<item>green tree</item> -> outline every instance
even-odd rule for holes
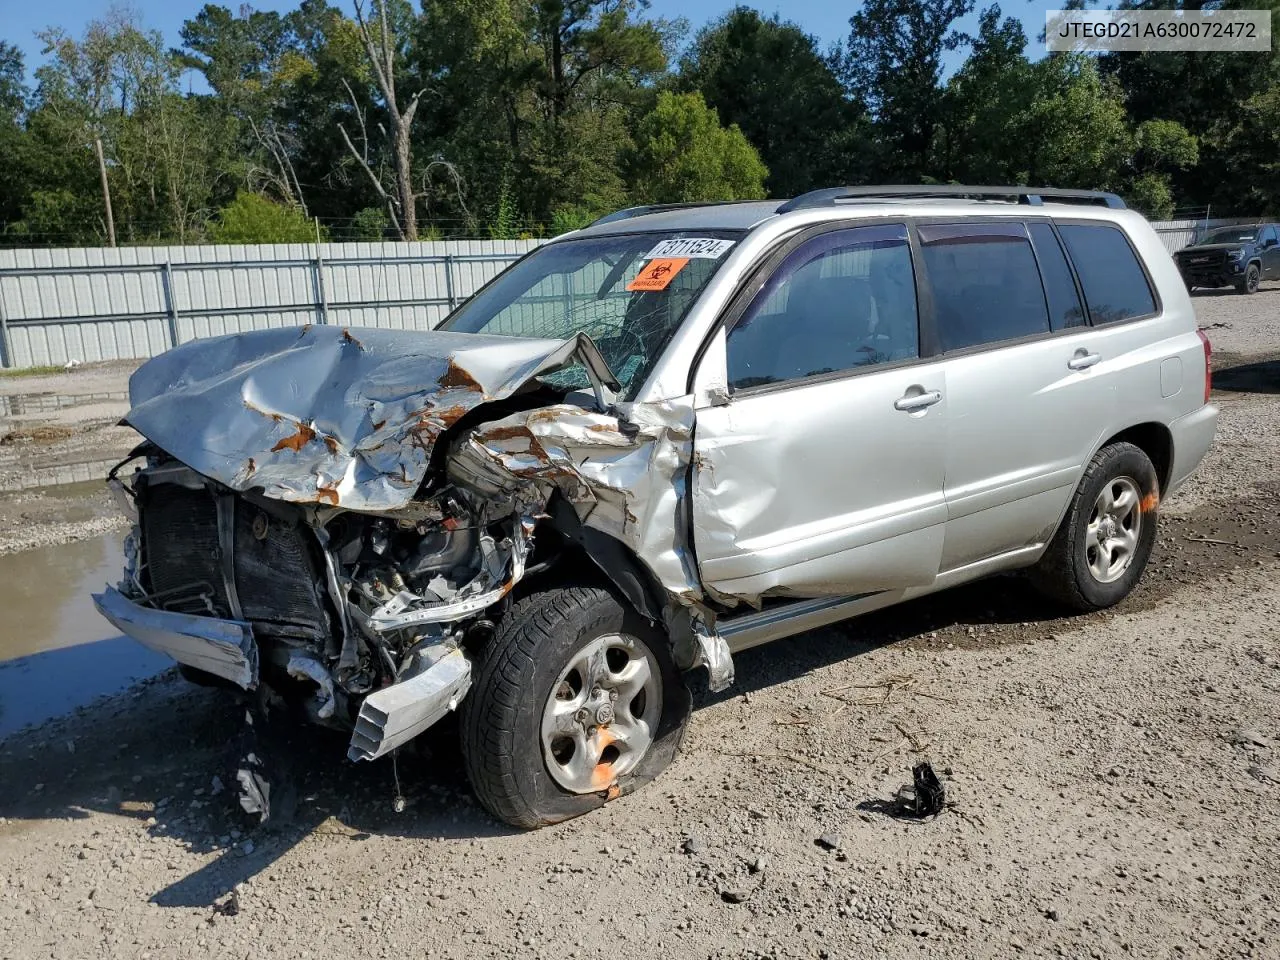
[[[1116,78],[1124,92],[1131,122],[1139,125],[1152,120],[1172,120],[1184,127],[1198,141],[1198,162],[1166,174],[1179,203],[1208,204],[1224,215],[1257,215],[1263,212],[1257,205],[1264,196],[1274,196],[1277,190],[1260,178],[1260,171],[1272,162],[1267,153],[1271,132],[1259,113],[1280,83],[1280,48],[1273,44],[1272,51],[1235,53],[1155,51],[1103,55],[1099,60],[1103,72]],[[1263,9],[1271,11],[1273,36],[1280,31],[1280,0],[1227,0],[1209,5],[1199,0],[1143,0],[1142,9],[1200,9],[1206,6],[1227,9]],[[1122,0],[1121,7],[1138,6],[1133,0]]]
[[[739,6],[701,31],[680,65],[678,89],[699,92],[724,123],[738,125],[770,170],[768,186],[774,196],[790,196],[826,185],[857,182],[864,175],[867,131],[864,110],[848,97],[830,63],[818,51],[816,39],[793,23],[766,17],[748,7]]]
[[[706,105],[699,93],[675,94],[664,92],[659,95],[654,110],[640,121],[636,129],[632,190],[634,197],[642,202],[687,202],[691,201],[758,199],[765,197],[764,182],[769,172],[755,150],[736,126],[721,127],[716,111]]]
[[[1128,126],[1122,94],[1117,83],[1100,75],[1093,59],[1085,55],[1065,54],[1048,57],[1034,64],[1031,76],[1032,101],[1011,120],[1008,148],[1017,182],[1035,185],[1049,185],[1097,189],[1118,189],[1122,185],[1133,150],[1133,136]]]
[[[285,114],[290,79],[309,68],[297,50],[298,38],[292,24],[298,13],[285,14],[242,7],[238,17],[225,7],[208,4],[180,28],[184,48],[173,53],[177,63],[202,73],[214,94],[201,100],[232,123],[242,163],[230,172],[238,184],[270,193],[306,212],[306,199],[293,161],[300,149],[288,122],[279,122]]]
[[[962,46],[966,39],[954,24],[973,10],[973,0],[867,0],[850,21],[850,34],[841,58],[843,73],[852,94],[871,109],[879,150],[876,175],[887,182],[917,182],[931,174],[931,152],[937,130],[945,115],[945,99],[941,79],[943,55]]]
[[[345,239],[356,241],[380,241],[388,238],[388,233],[391,226],[389,218],[383,209],[376,207],[368,207],[358,212],[352,219],[349,231]]]
[[[110,197],[122,240],[139,242],[166,239],[184,241],[200,230],[219,182],[234,165],[234,143],[225,127],[199,103],[178,93],[178,68],[156,32],[144,30],[131,16],[114,10],[105,20],[91,22],[80,40],[53,28],[42,35],[49,53],[48,62],[37,71],[38,84],[28,119],[35,175],[45,196],[40,216],[47,221],[50,202],[72,201],[68,211],[79,217],[91,195],[98,193],[98,222],[82,221],[76,231],[77,237],[101,236],[102,195],[94,144],[100,139],[105,157]]]
[[[1126,192],[1134,205],[1152,219],[1168,219],[1175,208],[1171,177],[1194,166],[1199,160],[1199,140],[1174,120],[1149,120],[1140,124],[1135,131],[1133,160],[1134,178]]]
[[[1035,70],[1025,54],[1027,39],[1018,20],[1002,18],[1000,6],[994,5],[981,12],[978,33],[968,58],[948,81],[934,151],[934,170],[939,179],[970,183],[1006,183],[1017,179],[1018,171],[1012,162],[1016,145],[1015,119],[1028,109],[1035,95]]]
[[[1224,213],[1238,213],[1255,216],[1280,216],[1280,85],[1274,85],[1248,98],[1236,112],[1230,129],[1221,135],[1220,146],[1208,157],[1208,164],[1225,161],[1222,177],[1234,179],[1228,190],[1222,189],[1210,195]],[[1202,151],[1200,168],[1207,166]]]
[[[22,52],[14,45],[0,40],[0,168],[10,173],[0,180],[0,235],[4,234],[8,226],[20,218],[27,185],[22,178],[13,176],[20,164],[20,156],[26,136],[23,124],[26,104],[25,70]]]
[[[436,78],[440,97],[428,128],[433,150],[453,161],[469,191],[480,220],[548,224],[555,209],[579,204],[594,213],[613,209],[627,201],[622,165],[630,147],[630,125],[645,104],[652,104],[652,86],[663,77],[676,28],[670,23],[642,18],[643,2],[636,0],[425,0],[415,48],[422,59],[417,69]],[[443,180],[426,185],[428,196],[441,207],[459,213],[457,185]]]
[[[240,192],[233,201],[219,210],[214,221],[210,223],[208,232],[211,242],[228,244],[277,243],[307,243],[316,241],[316,227],[297,207],[281,204],[259,194]],[[320,240],[328,240],[327,230],[320,233]]]

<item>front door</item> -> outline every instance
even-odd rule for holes
[[[694,444],[694,544],[702,581],[716,592],[738,598],[839,596],[932,584],[938,571],[947,514],[943,491],[947,389],[942,362],[920,361],[915,275],[904,224],[821,229],[797,238],[772,257],[768,279],[747,302],[735,305],[699,367],[697,383],[727,386],[724,392],[700,389]]]
[[[1262,275],[1265,280],[1280,279],[1280,236],[1275,225],[1267,225],[1260,228],[1258,244],[1261,251]]]

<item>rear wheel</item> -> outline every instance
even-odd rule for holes
[[[666,637],[606,590],[596,587],[569,587],[532,595],[515,604],[484,654],[462,714],[462,748],[472,786],[486,810],[516,827],[533,828],[579,816],[653,778],[671,762],[689,716],[691,698],[670,657]]]
[[[1159,497],[1158,479],[1150,459],[1139,447],[1123,441],[1100,449],[1087,468],[1060,527],[1042,559],[1031,572],[1032,581],[1041,592],[1080,612],[1098,609],[1117,604],[1130,593],[1142,575],[1155,540]]]

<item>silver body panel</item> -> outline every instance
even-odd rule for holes
[[[1203,402],[1204,356],[1193,309],[1174,263],[1143,217],[1130,211],[1087,207],[1052,208],[942,201],[863,203],[780,216],[753,229],[718,273],[642,391],[658,396],[692,381],[698,417],[694,436],[694,545],[705,590],[719,599],[863,597],[840,608],[850,615],[1038,559],[1057,528],[1089,460],[1108,439],[1139,423],[1163,424],[1173,437],[1173,462],[1166,495],[1195,467],[1211,443],[1217,409]],[[1149,319],[1075,328],[1028,340],[999,343],[877,370],[869,367],[818,382],[801,381],[729,398],[723,331],[713,333],[739,285],[772,248],[799,229],[819,223],[975,218],[1095,220],[1122,227],[1147,269],[1160,309]],[[910,415],[894,409],[893,402],[913,388],[942,392],[941,402]],[[774,610],[770,638],[809,628],[815,621],[809,605],[796,604],[794,629],[781,627],[786,615]],[[1072,367],[1074,358],[1099,354],[1092,366]],[[820,604],[824,623],[834,607]]]
[[[172,658],[177,662],[232,682],[245,689],[254,688],[258,678],[258,652],[250,625],[242,622],[158,610],[134,603],[114,588],[107,587],[101,594],[92,595],[99,612],[121,632],[147,647]]]
[[[471,662],[462,651],[454,649],[417,674],[369,695],[363,700],[348,751],[348,759],[354,761],[375,759],[388,753],[429,728],[458,706],[471,684]]]

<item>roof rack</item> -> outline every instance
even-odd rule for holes
[[[778,209],[778,213],[828,206],[844,200],[890,198],[1016,198],[1018,203],[1039,206],[1046,202],[1101,204],[1111,208],[1123,209],[1127,206],[1118,195],[1110,192],[1021,186],[973,186],[944,184],[940,185],[897,185],[840,187],[810,191],[784,203]]]
[[[729,200],[727,201],[708,201],[667,203],[643,205],[619,210],[598,218],[588,226],[592,227],[661,212],[673,210],[753,202],[755,201]]]

